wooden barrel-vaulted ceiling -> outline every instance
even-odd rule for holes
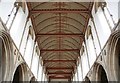
[[[88,22],[89,19],[91,15],[91,11],[93,3],[91,2],[28,2],[27,5],[28,3],[29,14],[32,20],[32,21],[36,36],[36,40],[38,43],[40,49],[41,55],[43,62],[43,64],[46,70],[47,75],[49,79],[68,79],[68,80],[72,79],[73,74],[77,64],[78,57],[80,56],[79,52],[82,45],[83,40],[84,42],[84,37]]]

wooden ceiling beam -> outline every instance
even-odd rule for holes
[[[74,70],[74,68],[72,67],[46,67],[47,70]]]
[[[60,76],[58,75],[67,76],[72,76],[72,74],[46,74],[49,76]]]
[[[79,49],[40,49],[41,53],[42,52],[46,51],[44,52],[48,51],[46,52],[53,51],[59,51],[57,52],[62,51],[64,52],[65,51],[70,51],[74,52],[75,51],[79,52],[81,50]]]
[[[49,79],[70,79],[72,77],[69,76],[61,77],[49,76]]]
[[[75,60],[43,60],[43,62],[44,66],[46,63],[53,62],[55,63],[60,62],[64,63],[68,62],[75,63],[76,65],[77,61]]]
[[[34,9],[30,11],[32,14],[37,13],[89,13],[89,9],[65,9],[60,8],[56,9]]]
[[[49,62],[76,62],[76,60],[43,60],[44,63]]]
[[[42,36],[44,37],[45,36],[73,36],[84,37],[84,34],[80,33],[40,33],[36,34],[37,37]]]
[[[68,73],[68,75],[73,73],[69,72],[58,72],[52,73],[48,72],[48,76],[50,74],[61,74],[59,75],[63,74],[67,75]]]

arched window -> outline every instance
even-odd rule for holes
[[[24,57],[26,62],[28,65],[30,67],[32,55],[32,53],[34,49],[33,50],[34,46],[34,41],[35,37],[34,36],[34,32],[32,27],[30,27],[29,32],[27,43]]]
[[[86,44],[88,55],[89,60],[90,64],[90,68],[91,67],[96,59],[95,49],[94,45],[93,38],[91,30],[91,26],[89,26],[87,27],[86,36]]]
[[[42,81],[42,66],[39,61],[39,65],[38,76],[38,81]]]
[[[99,8],[96,13],[97,14],[93,14],[95,26],[97,27],[95,27],[96,29],[96,30],[99,40],[101,48],[103,48],[109,37],[111,33],[110,27],[107,21],[103,11],[102,7],[99,7]]]
[[[14,19],[10,19],[13,21],[11,25],[10,23],[10,27],[9,31],[10,29],[10,34],[17,47],[19,48],[20,43],[21,41],[22,35],[24,31],[24,29],[26,26],[27,19],[28,15],[28,12],[26,12],[24,13],[22,8],[21,5],[20,7],[18,3],[18,8],[19,8],[16,14],[15,13],[15,17],[12,18]],[[19,37],[18,38],[18,36],[19,36]]]
[[[94,6],[95,10],[95,14],[96,13],[99,7],[103,7],[102,8],[106,6],[106,4],[105,0],[95,0],[95,8]]]
[[[87,54],[85,47],[86,46],[82,46],[80,53],[81,57],[82,68],[83,72],[82,70],[83,75],[83,79],[85,77],[89,70],[89,64]]]
[[[78,66],[78,81],[82,81],[83,77],[82,79],[82,72],[81,65],[81,61],[80,64]]]
[[[36,48],[35,48],[32,61],[31,70],[37,79],[37,74],[38,76],[37,72],[38,74],[38,68],[40,63],[39,62],[39,55],[40,57],[39,53],[39,49],[37,45]]]

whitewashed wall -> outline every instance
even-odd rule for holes
[[[11,12],[14,6],[14,4],[15,0],[11,0],[9,3],[10,0],[1,0],[0,5],[0,16],[2,20],[6,25],[8,30],[10,29],[10,34],[13,40],[17,47],[20,51],[26,62],[31,69],[31,70],[36,78],[38,78],[39,81],[45,81],[46,79],[45,73],[44,75],[42,68],[43,69],[40,63],[39,57],[40,55],[35,52],[34,44],[34,40],[30,35],[28,36],[29,32],[28,34],[29,29],[33,26],[32,25],[30,18],[27,23],[27,25],[26,23],[27,19],[28,15],[28,10],[26,5],[26,10],[24,13],[21,7],[18,9],[18,13],[17,13],[15,18],[13,24],[12,23],[16,9],[14,9],[12,13]],[[76,80],[80,80],[80,81],[84,79],[89,70],[89,66],[91,68],[95,61],[97,57],[100,53],[107,41],[111,33],[111,31],[114,27],[116,23],[117,23],[119,18],[118,17],[118,2],[119,0],[115,1],[117,2],[107,2],[107,7],[104,8],[104,12],[100,6],[95,14],[94,8],[93,6],[92,13],[93,19],[90,19],[88,25],[89,26],[90,24],[93,38],[93,40],[91,36],[89,36],[88,39],[85,39],[86,45],[86,46],[83,44],[85,50],[83,54],[81,56],[81,62],[78,67],[78,74],[77,76],[77,71],[73,80],[78,81]],[[7,15],[12,14],[10,15],[10,19],[8,21],[9,16]],[[38,64],[34,67],[32,66],[36,64]],[[22,36],[23,34],[23,38],[22,40]],[[88,51],[88,55],[87,57],[87,53]],[[38,75],[37,77],[37,73],[38,71]],[[39,65],[39,68],[38,67],[37,65]],[[105,0],[108,1],[110,0]],[[6,23],[7,21],[7,25]],[[12,24],[12,26],[10,25]],[[87,49],[86,47],[87,45]],[[39,69],[39,71],[37,70]],[[25,25],[26,24],[26,27]],[[31,51],[32,50],[34,51]]]
[[[24,55],[25,50],[28,37],[29,32],[28,34],[30,27],[31,25],[32,27],[32,25],[30,18],[26,25],[25,29],[22,40],[20,48],[21,55],[22,53],[23,57]]]
[[[95,13],[94,11],[93,14],[92,14],[94,18],[93,17],[95,24],[96,28],[100,42],[101,47],[102,49],[105,44],[110,35],[111,31],[110,33],[110,29],[106,20],[103,14],[103,12],[101,8],[99,7],[98,11]],[[94,33],[93,32],[93,34],[94,34]]]
[[[7,2],[10,0],[1,0],[0,5],[0,9],[1,13],[0,11],[0,16],[3,22],[6,23],[6,22],[8,18],[8,16],[12,10],[12,9],[14,5],[13,5],[16,0],[11,0],[11,2]]]
[[[35,48],[34,53],[31,66],[31,70],[37,79],[37,77],[38,73],[37,75],[38,71],[37,72],[39,65],[39,55],[36,51],[36,50]]]
[[[79,64],[78,67],[78,72],[77,70],[78,74],[78,81],[82,81],[83,77],[82,79],[82,75],[81,64]]]
[[[40,63],[39,68],[38,77],[38,81],[42,81],[42,67]]]
[[[91,68],[94,63],[96,59],[95,49],[94,46],[93,41],[91,36],[90,34],[87,40],[86,39],[87,43],[87,48],[89,61],[90,67]],[[87,59],[87,61],[88,61],[88,60]]]
[[[116,2],[107,0],[105,0],[110,2],[107,2],[107,6],[103,8],[105,9],[103,10],[100,6],[98,9],[96,13],[95,12],[94,8],[95,6],[94,4],[92,11],[92,17],[94,18],[90,18],[88,23],[88,27],[90,26],[92,34],[93,35],[91,35],[87,38],[85,38],[86,45],[87,47],[88,57],[86,56],[87,54],[85,53],[84,53],[81,55],[80,53],[81,57],[81,62],[77,68],[78,72],[78,76],[81,82],[81,80],[83,80],[89,71],[87,68],[88,66],[87,62],[89,63],[90,67],[91,68],[96,60],[96,59],[100,54],[101,51],[104,47],[107,42],[107,41],[109,37],[112,32],[112,28],[113,30],[114,28],[117,23],[119,18],[118,17],[118,2],[119,0],[114,1]],[[84,48],[85,50],[85,44],[83,44]],[[73,79],[75,80],[75,76]],[[82,77],[83,74],[83,79]],[[83,66],[80,66],[81,65]]]
[[[118,21],[118,17],[119,19],[118,14],[118,4],[119,0],[105,0],[107,3],[107,7],[109,11],[112,16],[115,23],[119,22]],[[119,9],[119,11],[120,11],[120,10]]]
[[[40,81],[44,81],[47,80],[46,76],[44,74],[42,69],[44,68],[41,65],[41,59],[39,59],[40,53],[41,52],[37,53],[36,50],[36,46],[38,46],[36,42],[35,44],[35,37],[34,37],[35,35],[33,30],[33,35],[30,34],[29,31],[32,27],[33,29],[32,23],[30,17],[28,20],[28,9],[26,4],[25,13],[22,8],[23,7],[19,7],[18,11],[17,12],[15,17],[15,13],[17,8],[14,7],[14,2],[17,0],[1,0],[0,5],[0,16],[2,20],[7,27],[8,31],[9,31],[12,38],[15,44],[19,50],[22,56],[26,62],[28,66],[31,70],[31,71],[34,75],[36,79]],[[13,24],[12,22],[13,20]],[[11,16],[8,16],[9,15]]]
[[[20,7],[16,16],[10,30],[11,37],[12,37],[17,47],[19,48],[20,43],[22,36],[23,31],[25,27],[25,24],[27,20],[28,15],[27,6],[26,9],[25,13],[24,13],[22,8]],[[19,36],[19,37],[18,38],[18,36]]]
[[[98,39],[97,34],[95,30],[96,30],[96,27],[95,27],[93,22],[92,19],[90,19],[88,25],[89,26],[90,26],[93,38],[94,45],[96,49],[95,50],[97,55],[99,55],[100,51],[101,51],[99,41],[99,37]]]
[[[84,51],[82,55],[81,56],[81,62],[83,70],[82,72],[83,74],[83,78],[84,78],[89,70],[89,67],[87,54],[85,49],[84,47]]]

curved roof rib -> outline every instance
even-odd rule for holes
[[[84,42],[85,31],[87,28],[88,20],[89,20],[93,4],[92,2],[50,2],[45,2],[37,3],[29,2],[28,5],[29,13],[32,20],[32,21],[36,36],[37,39],[35,40],[37,41],[41,52],[40,52],[43,62],[43,64],[46,70],[47,76],[49,80],[56,79],[68,79],[68,80],[72,79],[73,75],[75,72],[78,58],[80,57],[80,53],[79,53],[82,46],[83,40]]]

